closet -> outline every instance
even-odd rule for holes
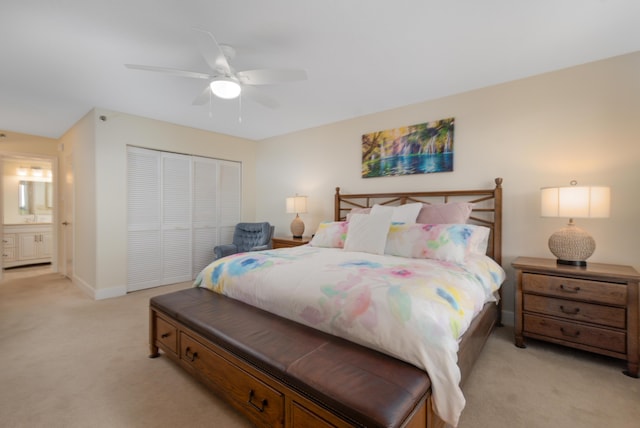
[[[128,238],[127,245],[127,290],[131,291],[191,280],[213,259],[213,248],[217,245],[231,242],[234,228],[241,218],[241,164],[236,162],[129,147],[127,167]]]

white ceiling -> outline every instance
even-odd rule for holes
[[[640,0],[181,0],[0,0],[0,130],[58,138],[94,106],[256,140],[270,137],[597,60],[640,50]],[[307,70],[308,81],[258,88],[278,101],[280,108],[273,110],[243,99],[240,111],[238,100],[213,100],[212,105],[192,106],[193,99],[203,90],[204,81],[124,68],[125,62],[210,72],[197,48],[193,26],[211,31],[219,42],[233,46],[238,54],[231,64],[238,70],[258,68],[299,68]]]

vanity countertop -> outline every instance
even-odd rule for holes
[[[4,227],[9,227],[13,226],[14,227],[18,226],[22,227],[27,226],[39,226],[50,225],[53,223],[37,223],[33,222],[31,223],[17,223],[7,224],[3,224]]]

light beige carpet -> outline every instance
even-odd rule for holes
[[[10,279],[0,283],[0,427],[231,427],[251,427],[249,423],[166,358],[148,359],[148,301],[149,297],[191,286],[186,283],[133,293],[120,298],[93,301],[57,273],[37,277]],[[465,388],[468,403],[459,427],[637,427],[640,423],[640,380],[624,376],[622,362],[533,341],[527,349],[515,348],[512,339],[512,329],[505,327],[497,330],[490,339]]]

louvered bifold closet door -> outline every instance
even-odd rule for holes
[[[218,160],[206,158],[194,157],[193,162],[193,269],[192,273],[194,277],[205,267],[214,260],[213,248],[218,244],[218,205],[217,201],[218,175]]]
[[[241,220],[241,163],[229,161],[220,161],[219,168],[219,196],[218,203],[220,207],[219,216],[219,243],[222,244],[232,243],[235,226]]]
[[[157,286],[162,284],[162,276],[161,249],[162,245],[161,226],[161,195],[160,152],[129,147],[127,154],[127,211],[128,215],[127,256],[127,286],[128,292]]]
[[[162,153],[162,249],[162,283],[168,284],[192,280],[192,194],[191,165],[192,161],[190,156],[167,153]]]

